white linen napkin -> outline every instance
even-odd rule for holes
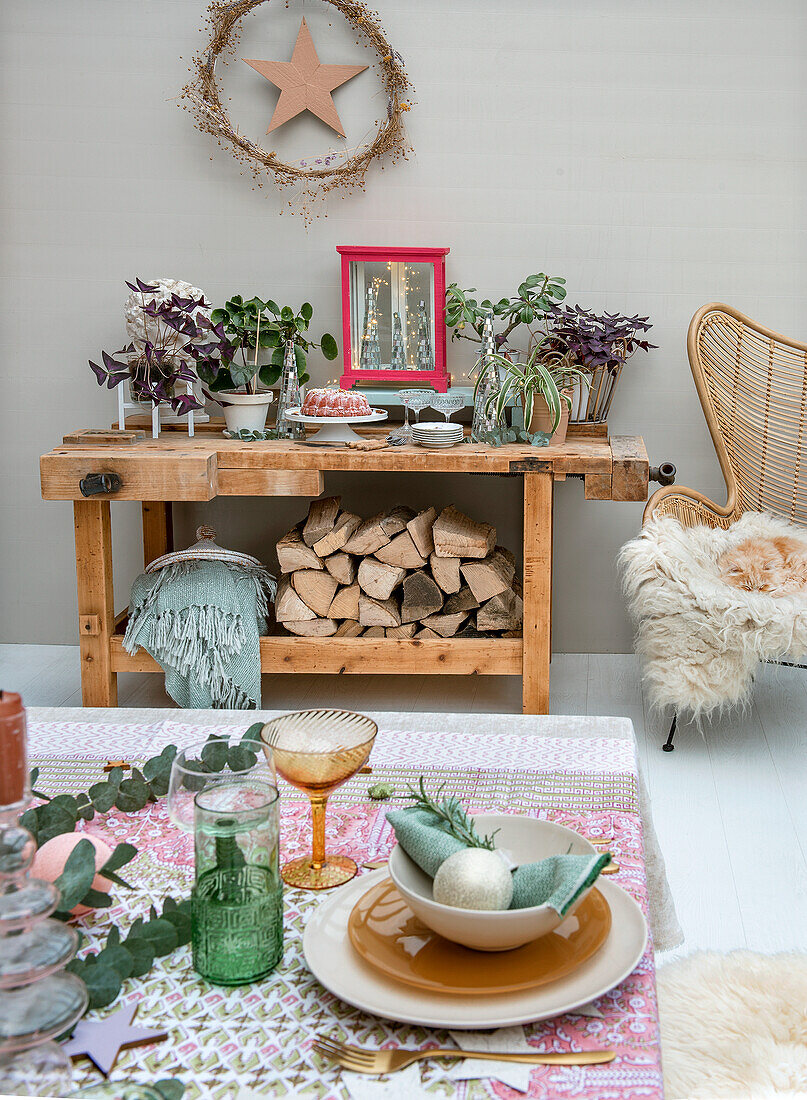
[[[410,1097],[426,1096],[426,1092],[421,1083],[420,1065],[416,1062],[405,1069],[380,1078],[341,1070],[341,1081],[353,1100],[406,1100]]]

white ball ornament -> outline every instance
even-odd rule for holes
[[[443,862],[433,880],[433,897],[436,902],[453,907],[480,910],[503,910],[508,908],[512,899],[513,889],[511,872],[497,851],[479,848],[467,848],[454,853]]]

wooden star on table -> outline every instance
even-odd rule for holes
[[[64,1053],[73,1058],[87,1056],[106,1077],[111,1071],[122,1047],[162,1041],[168,1037],[165,1029],[155,1030],[130,1026],[138,1007],[136,1002],[123,1008],[101,1021],[90,1021],[83,1019],[77,1024],[73,1036],[63,1044]]]
[[[281,90],[280,95],[266,133],[271,132],[305,110],[309,110],[344,138],[345,133],[331,95],[332,91],[365,70],[369,66],[335,65],[324,65],[320,63],[309,28],[303,17],[290,62],[242,59],[249,65]]]

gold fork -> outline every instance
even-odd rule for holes
[[[412,1050],[404,1049],[371,1051],[344,1044],[336,1040],[320,1036],[313,1045],[313,1050],[327,1059],[352,1072],[381,1075],[401,1070],[417,1061],[435,1058],[467,1058],[516,1063],[556,1065],[587,1065],[611,1062],[616,1056],[616,1052],[610,1049],[579,1052],[558,1052],[503,1053],[466,1051],[455,1049],[438,1049]]]

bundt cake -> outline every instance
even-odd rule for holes
[[[302,409],[303,415],[321,417],[339,417],[344,418],[368,416],[373,414],[365,395],[361,392],[338,389],[311,389],[306,394]]]

